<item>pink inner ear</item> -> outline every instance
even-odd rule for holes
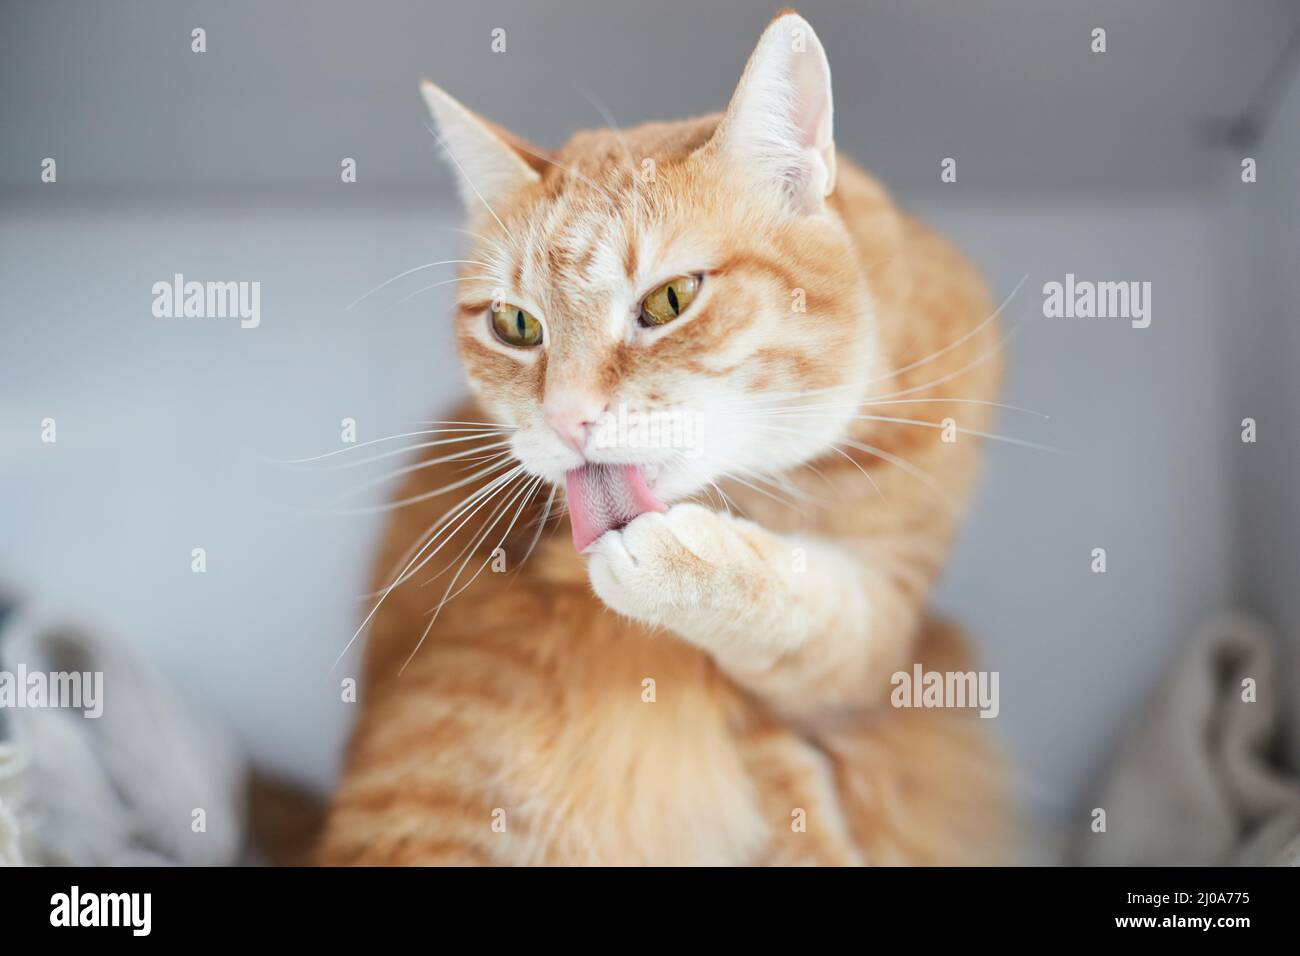
[[[815,68],[797,71],[795,78],[796,94],[793,105],[795,114],[791,118],[792,122],[799,134],[799,145],[808,148],[820,149],[829,143],[819,142],[825,135],[824,125],[826,114],[826,98],[824,86]],[[804,76],[799,76],[798,72],[802,72]]]
[[[831,138],[829,126],[829,105],[827,91],[827,78],[823,76],[823,70],[816,60],[811,59],[811,53],[794,54],[804,60],[794,70],[791,78],[795,88],[795,115],[790,118],[800,135],[800,146],[820,150],[830,145]]]

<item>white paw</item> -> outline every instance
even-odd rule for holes
[[[769,572],[758,547],[762,533],[756,526],[693,504],[680,504],[663,513],[644,513],[619,531],[607,532],[589,548],[589,576],[593,589],[609,608],[643,623],[668,628],[690,638],[751,616],[761,601]]]

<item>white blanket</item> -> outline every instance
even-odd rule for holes
[[[1202,629],[1179,655],[1157,688],[1145,715],[1126,735],[1097,792],[1078,817],[1069,862],[1093,865],[1300,865],[1300,778],[1281,764],[1279,741],[1279,702],[1283,693],[1293,693],[1275,667],[1270,636],[1260,623],[1242,616],[1225,616]],[[1105,832],[1094,832],[1091,825],[1097,808],[1105,810]]]
[[[232,737],[217,724],[197,715],[125,643],[50,617],[27,605],[11,613],[0,631],[0,672],[38,674],[75,671],[102,675],[102,716],[88,718],[81,709],[29,706],[0,709],[0,863],[46,865],[230,864],[236,861],[244,839],[245,762]]]

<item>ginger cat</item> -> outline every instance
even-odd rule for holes
[[[361,714],[317,857],[324,864],[947,864],[1003,861],[1008,849],[1006,774],[972,711],[892,708],[889,679],[896,671],[972,669],[961,634],[923,613],[927,590],[942,565],[976,471],[979,443],[1000,378],[996,323],[982,279],[949,244],[897,210],[880,185],[834,151],[829,64],[812,27],[787,10],[765,30],[724,115],[579,134],[552,155],[496,128],[426,82],[424,94],[460,176],[474,238],[457,291],[456,337],[476,402],[436,433],[402,487],[378,564],[379,608],[370,615]],[[955,419],[961,440],[940,441],[945,418]],[[573,542],[559,533],[566,506]]]

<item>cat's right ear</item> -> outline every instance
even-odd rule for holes
[[[539,181],[547,160],[543,151],[475,114],[427,79],[421,81],[421,92],[434,120],[438,137],[456,171],[460,193],[471,215],[483,212],[484,205],[490,208],[518,190]]]
[[[758,188],[771,190],[797,212],[813,212],[821,209],[824,199],[834,191],[836,172],[830,68],[822,45],[810,24],[795,12],[788,10],[779,13],[760,38],[728,107],[710,144],[755,178]]]

